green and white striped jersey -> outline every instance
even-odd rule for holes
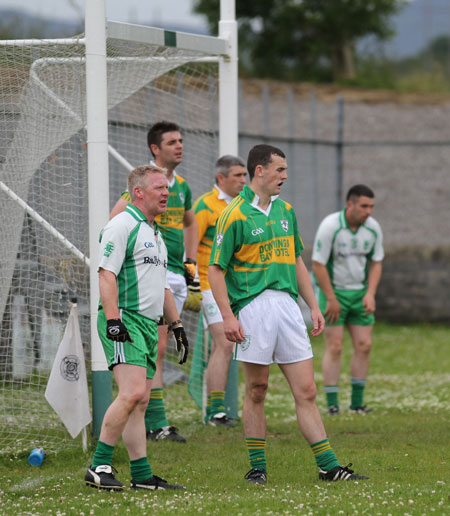
[[[185,179],[173,172],[173,176],[169,186],[169,197],[166,212],[154,218],[157,222],[169,252],[169,262],[168,269],[177,274],[184,275],[184,253],[185,249],[184,242],[184,213],[192,208],[192,192]],[[121,198],[131,203],[131,197],[127,190],[122,193]],[[152,160],[149,164],[156,165]]]
[[[313,251],[312,260],[326,266],[334,289],[343,290],[360,290],[367,287],[369,261],[381,261],[384,257],[382,229],[379,224],[373,217],[369,217],[356,231],[352,231],[348,225],[344,210],[328,215],[321,223],[316,233]]]
[[[166,279],[166,272],[168,264],[167,249],[155,222],[153,228],[139,209],[130,203],[124,211],[111,219],[102,231],[100,236],[101,254],[99,268],[113,272],[116,276],[118,291],[118,308],[134,311],[143,316],[156,321],[162,316],[164,300],[165,288],[169,288]]]

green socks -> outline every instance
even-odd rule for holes
[[[98,466],[103,465],[111,465],[113,453],[115,447],[111,445],[105,443],[99,440],[93,458],[92,468],[94,469]]]
[[[134,460],[130,460],[130,470],[132,479],[138,482],[144,481],[152,477],[152,472],[151,467],[146,456]]]
[[[328,407],[333,406],[339,407],[338,396],[339,388],[336,384],[335,386],[325,386],[325,390],[327,405]]]
[[[207,396],[206,412],[204,424],[205,423],[207,424],[211,416],[211,396],[209,393]]]
[[[148,404],[145,415],[145,421],[146,431],[154,431],[169,425],[166,415],[164,403],[164,388],[156,388],[151,390],[149,404]]]
[[[266,439],[256,438],[247,438],[246,436],[245,441],[248,449],[250,465],[252,469],[262,469],[266,470],[266,458],[265,453]]]
[[[225,391],[211,391],[210,395],[211,397],[211,408],[209,418],[213,417],[217,414],[221,412],[225,412],[225,407],[224,403],[225,395]]]
[[[339,465],[335,454],[329,443],[329,439],[325,439],[311,445],[311,448],[314,454],[317,466],[324,471],[328,471],[334,468]]]
[[[351,378],[351,384],[352,388],[351,397],[351,404],[350,409],[354,410],[359,407],[363,406],[364,388],[365,390],[366,380],[359,379],[355,378]]]

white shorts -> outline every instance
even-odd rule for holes
[[[183,275],[175,273],[167,269],[167,280],[169,284],[172,293],[174,297],[175,303],[178,312],[180,315],[187,297],[187,288],[185,279]]]
[[[223,320],[218,306],[213,296],[211,289],[202,291],[202,297],[203,320],[204,328],[212,324],[219,323],[223,322]]]
[[[241,361],[264,365],[275,363],[280,364],[285,364],[303,361],[313,357],[312,348],[305,324],[299,306],[288,293],[274,290],[265,290],[241,310],[238,317],[243,329],[246,338],[241,344],[236,344],[234,358]]]

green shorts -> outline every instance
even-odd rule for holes
[[[325,322],[327,326],[339,326],[347,324],[366,326],[373,325],[375,321],[374,314],[365,315],[365,309],[363,306],[362,301],[367,291],[365,289],[361,290],[334,290],[337,299],[341,307],[341,312],[338,321],[334,323]],[[324,313],[327,302],[326,298],[321,289],[320,291],[319,296],[319,306],[322,313]]]
[[[106,336],[106,332],[107,320],[104,312],[101,308],[98,313],[97,326],[99,336],[101,340],[106,357],[109,369],[112,369],[116,365],[124,363],[141,366],[147,369],[147,378],[153,378],[156,370],[157,348],[158,337],[157,322],[147,318],[133,311],[121,310],[121,320],[127,328],[133,342],[118,342],[110,340]]]

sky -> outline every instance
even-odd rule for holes
[[[391,57],[399,58],[414,54],[422,50],[431,39],[442,34],[450,35],[450,0],[409,0],[408,7],[398,16],[394,18],[394,23],[397,34],[393,39],[383,45],[385,53]],[[204,33],[208,31],[205,17],[192,14],[192,7],[195,0],[105,0],[107,18],[111,20],[159,26],[166,26],[180,30]],[[0,0],[0,8],[7,7],[24,10],[29,14],[36,15],[46,18],[81,22],[84,18],[84,0]]]
[[[181,24],[199,29],[207,29],[205,18],[191,13],[193,0],[105,0],[107,18],[116,21],[161,25],[168,22],[176,25]],[[25,10],[30,14],[51,18],[56,18],[69,21],[84,18],[84,0],[0,0],[0,8],[12,8]]]

